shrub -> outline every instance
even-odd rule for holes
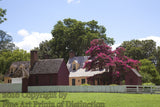
[[[121,80],[121,85],[125,85],[125,80],[123,80],[122,82]]]
[[[110,86],[117,86],[117,84],[110,84]]]
[[[80,86],[90,86],[90,84],[83,84]]]
[[[0,73],[0,81],[3,81],[4,79],[4,75]]]
[[[143,83],[142,85],[147,86],[155,86],[155,84],[151,82],[147,83]]]

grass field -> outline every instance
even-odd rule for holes
[[[160,94],[132,94],[112,93],[60,93],[56,92],[58,93],[0,93],[0,107],[160,107]]]

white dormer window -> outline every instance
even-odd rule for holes
[[[14,72],[16,68],[13,67],[15,66],[11,66],[10,68],[10,72],[11,74],[14,73]]]
[[[73,64],[73,70],[76,70],[76,64]]]
[[[13,72],[13,68],[11,68],[11,75]]]
[[[75,59],[72,63],[72,70],[76,71],[79,67],[80,65]]]

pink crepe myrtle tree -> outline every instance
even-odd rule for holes
[[[105,43],[104,42],[102,39],[93,39],[90,44],[90,48],[87,50],[85,54],[89,56],[90,56],[84,66],[87,70],[93,70],[98,69],[100,70],[105,69],[107,70],[111,68],[113,69],[109,72],[112,72],[112,77],[115,82],[121,78],[121,75],[133,68],[139,70],[140,62],[137,60],[135,60],[131,59],[124,55],[124,53],[125,49],[122,47],[117,48],[116,50],[112,51],[112,48]]]

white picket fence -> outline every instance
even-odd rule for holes
[[[160,94],[160,86],[150,86],[136,85],[126,85],[126,92],[129,93],[145,93],[156,94]]]
[[[22,84],[20,83],[11,84],[13,83],[8,83],[6,84],[0,84],[0,91],[1,93],[6,92],[22,92]]]
[[[28,92],[99,92],[114,93],[122,93],[126,92],[126,87],[124,86],[37,86],[39,87],[33,86],[29,86],[28,88]]]
[[[95,86],[28,86],[28,92],[96,92],[113,93],[145,93],[156,94],[160,94],[160,86],[150,86],[134,85],[125,85],[111,86],[107,86],[101,85],[103,86],[97,85]],[[0,84],[0,93],[7,92],[22,92],[22,84]]]

